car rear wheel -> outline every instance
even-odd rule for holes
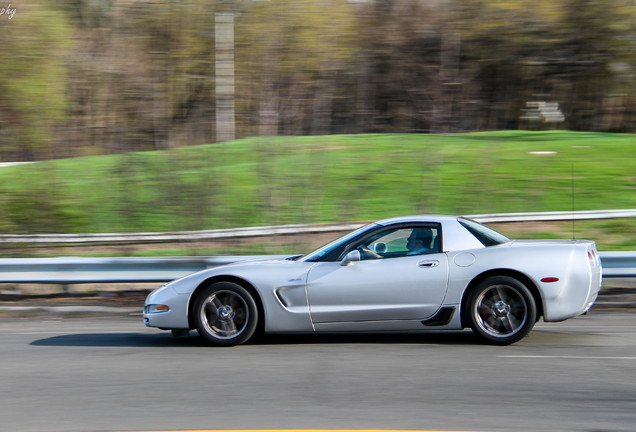
[[[472,291],[468,300],[468,309],[470,325],[474,333],[486,342],[499,345],[506,345],[514,343],[525,337],[535,324],[537,317],[536,306],[532,295],[526,286],[516,279],[505,276],[498,276],[485,279]]]
[[[244,287],[232,282],[217,282],[202,290],[196,300],[193,312],[197,331],[206,341],[215,346],[232,346],[244,343],[251,338],[256,329],[258,320],[258,310],[253,297]]]

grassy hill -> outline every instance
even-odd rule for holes
[[[565,131],[534,132],[523,131],[505,131],[451,135],[400,134],[249,138],[226,143],[177,148],[165,151],[89,157],[42,162],[0,169],[0,233],[69,233],[167,231],[282,224],[373,220],[402,214],[429,213],[463,214],[571,210],[579,210],[636,208],[636,135],[627,134],[581,133]],[[636,248],[636,230],[632,220],[577,223],[578,228],[600,236],[612,234],[614,249]],[[558,229],[548,229],[539,236],[561,235]]]

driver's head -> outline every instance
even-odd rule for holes
[[[431,228],[414,228],[408,238],[407,243],[407,248],[411,251],[416,251],[425,248],[430,248],[433,235]]]

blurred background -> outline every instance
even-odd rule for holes
[[[476,213],[636,207],[634,151],[636,124],[636,3],[630,0],[274,0],[267,1],[155,0],[20,0],[0,4],[0,161],[38,163],[0,168],[0,233],[114,232],[200,229],[273,224],[360,221],[415,212]],[[225,32],[219,32],[219,17],[230,17]],[[229,133],[220,129],[230,120]]]

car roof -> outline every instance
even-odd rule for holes
[[[426,215],[417,215],[396,217],[384,219],[375,223],[380,226],[389,226],[394,224],[407,223],[438,223],[443,225],[444,234],[443,247],[444,252],[483,248],[485,247],[479,240],[457,221],[462,216],[440,215]]]
[[[457,220],[459,216],[443,215],[411,215],[409,216],[402,216],[389,218],[377,221],[377,224],[385,226],[400,223],[426,222],[430,223],[431,222],[437,223],[452,222]]]

